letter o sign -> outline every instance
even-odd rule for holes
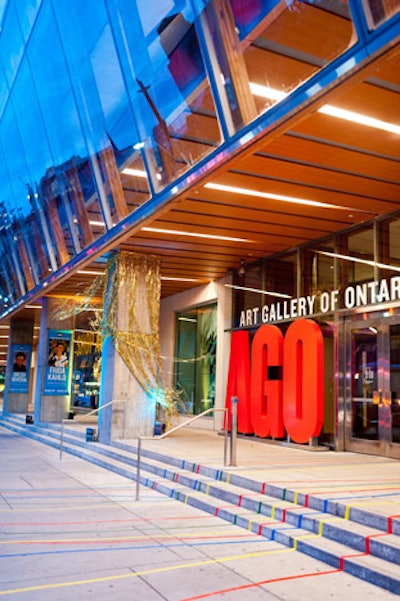
[[[300,443],[305,443],[312,437],[319,434],[323,425],[324,403],[323,399],[324,393],[323,375],[324,371],[323,356],[323,337],[319,326],[311,320],[302,319],[294,322],[289,326],[284,339],[283,384],[283,418],[286,430],[291,439]]]

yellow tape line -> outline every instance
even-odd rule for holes
[[[0,596],[42,590],[47,590],[73,586],[92,584],[120,580],[153,574],[191,568],[225,562],[258,557],[275,554],[292,552],[294,549],[276,549],[262,552],[245,554],[241,555],[224,557],[212,560],[205,560],[193,563],[180,564],[173,566],[149,569],[138,572],[98,578],[49,584],[45,585],[40,585],[22,588],[11,589],[0,591]]]

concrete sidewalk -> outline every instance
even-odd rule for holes
[[[143,488],[140,501],[135,501],[135,483],[70,455],[65,455],[60,463],[58,451],[0,428],[0,597],[6,600],[41,601],[64,601],[76,598],[121,601],[193,601],[203,599],[224,599],[235,601],[310,601],[324,599],[350,601],[360,598],[378,601],[398,598],[392,594],[290,549],[246,531],[190,506]],[[370,500],[385,510],[383,495],[390,494],[391,509],[400,513],[399,498],[400,464],[391,460],[348,454],[316,453],[238,440],[238,466],[225,469],[264,481],[286,483],[297,488],[312,487],[316,492],[351,496],[352,502],[358,502],[367,490]],[[145,441],[145,447],[204,463],[221,466],[223,440],[210,432],[187,430],[162,441]]]

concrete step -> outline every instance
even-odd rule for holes
[[[338,503],[316,498],[317,503],[313,503],[310,496],[266,485],[234,474],[226,469],[218,469],[208,466],[203,466],[143,449],[141,468],[141,484],[177,500],[187,503],[283,545],[311,556],[339,569],[350,572],[355,576],[374,583],[392,592],[400,593],[400,538],[392,527],[389,531],[387,520],[373,514],[370,521]],[[136,446],[119,443],[109,445],[87,442],[84,432],[66,426],[64,430],[63,452],[72,454],[133,480],[137,474],[137,459]],[[0,424],[18,433],[59,449],[60,437],[60,426],[56,424],[26,424],[23,416],[0,416]]]
[[[227,468],[216,468],[209,466],[205,466],[174,457],[170,457],[150,450],[142,449],[142,456],[156,460],[178,468],[193,472],[200,476],[206,476],[216,481],[228,483],[239,488],[263,495],[267,495],[273,498],[337,517],[342,517],[346,520],[373,527],[383,532],[396,534],[400,536],[400,515],[393,518],[375,511],[370,511],[344,503],[333,498],[325,498],[301,491],[301,492],[288,488],[282,487],[251,479],[236,474]],[[136,454],[136,447],[122,442],[112,441],[111,446]]]

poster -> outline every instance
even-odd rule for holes
[[[72,334],[70,331],[48,330],[48,337],[45,378],[44,391],[44,395],[68,395],[70,384],[70,372],[72,344]]]
[[[12,356],[11,373],[9,387],[9,393],[28,393],[31,353],[31,346],[22,344],[12,344]]]

